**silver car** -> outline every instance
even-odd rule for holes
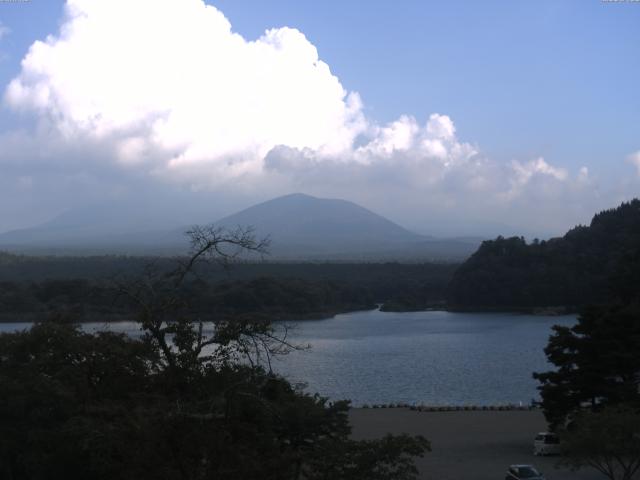
[[[505,477],[505,480],[545,480],[544,476],[539,472],[531,465],[511,465],[509,468]]]

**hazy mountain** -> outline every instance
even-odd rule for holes
[[[345,260],[400,260],[434,258],[443,259],[464,259],[476,249],[482,240],[460,239],[439,239],[415,233],[353,202],[339,199],[324,199],[302,194],[292,194],[273,199],[246,209],[220,220],[215,224],[229,228],[252,225],[258,237],[268,236],[271,240],[270,255],[278,259]]]
[[[424,237],[409,231],[385,218],[349,201],[334,199],[323,199],[301,194],[293,194],[273,199],[251,207],[220,220],[216,224],[231,228],[237,226],[252,225],[259,236],[270,235],[274,249],[298,247],[308,249],[309,253],[330,251],[335,253],[341,251],[380,249],[423,240]]]
[[[480,244],[480,239],[438,239],[414,233],[379,215],[352,202],[336,199],[323,199],[301,194],[292,194],[261,203],[216,221],[215,225],[231,228],[239,226],[253,226],[258,237],[270,236],[271,242],[270,254],[275,259],[347,260],[458,259],[469,256]],[[25,251],[42,249],[87,252],[142,253],[173,253],[184,252],[187,246],[184,233],[189,226],[162,228],[162,216],[148,214],[143,210],[124,213],[112,208],[93,209],[86,208],[67,213],[39,226],[10,232],[0,235],[0,247]]]
[[[135,202],[123,200],[102,204],[81,206],[65,212],[46,222],[32,227],[10,231],[0,235],[0,248],[12,250],[58,253],[102,253],[106,252],[127,253],[140,253],[159,244],[167,245],[168,232],[189,223],[196,223],[207,217],[200,211],[184,208],[184,204],[169,201],[159,204],[157,200],[144,202],[139,199]],[[182,238],[179,243],[185,243]]]

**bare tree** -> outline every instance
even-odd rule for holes
[[[118,283],[118,291],[129,299],[137,308],[139,321],[147,339],[161,352],[161,362],[166,367],[184,371],[200,366],[221,364],[241,357],[253,366],[260,364],[271,370],[271,357],[275,354],[284,354],[299,347],[288,342],[288,327],[282,325],[282,331],[277,335],[271,322],[260,318],[239,316],[233,319],[219,319],[211,323],[212,333],[205,334],[205,322],[200,318],[195,317],[182,288],[190,278],[198,278],[197,267],[202,264],[217,263],[226,268],[245,254],[267,255],[270,242],[268,238],[257,239],[252,228],[239,227],[233,230],[212,226],[195,226],[187,232],[191,244],[188,257],[176,259],[177,267],[164,271],[150,264],[142,277]]]

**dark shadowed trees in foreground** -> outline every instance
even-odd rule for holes
[[[295,347],[267,321],[248,316],[205,324],[193,315],[181,293],[184,283],[193,276],[195,263],[208,260],[228,261],[240,250],[264,251],[265,247],[246,230],[228,231],[201,228],[191,233],[193,255],[171,272],[152,273],[120,285],[119,291],[137,304],[143,335],[139,340],[112,333],[89,334],[59,318],[38,323],[29,331],[0,335],[0,477],[13,480],[78,479],[326,479],[412,479],[418,474],[412,460],[429,450],[429,442],[422,437],[390,436],[374,441],[351,441],[347,401],[333,402],[300,392],[270,370],[270,357]]]
[[[640,310],[637,304],[592,307],[585,309],[574,327],[555,326],[545,351],[547,358],[557,369],[533,375],[539,381],[543,408],[547,419],[553,427],[570,422],[575,414],[584,409],[597,410],[603,406],[626,403],[640,405],[640,395],[638,389],[640,378]]]
[[[564,428],[559,431],[564,453],[562,463],[573,468],[580,468],[586,466],[594,468],[611,480],[631,480],[640,468],[640,415],[637,408],[619,406],[615,407],[607,407],[597,412],[582,412],[576,418],[571,428]]]

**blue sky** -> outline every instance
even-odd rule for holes
[[[268,26],[289,25],[298,27],[319,47],[321,55],[332,67],[346,86],[359,91],[371,109],[371,115],[385,122],[409,111],[418,117],[429,112],[445,113],[455,119],[460,134],[471,139],[495,156],[510,158],[525,154],[543,155],[549,159],[576,166],[584,163],[606,169],[638,147],[640,137],[640,5],[604,3],[600,1],[478,1],[456,2],[430,1],[376,2],[312,1],[279,1],[273,2],[228,0],[217,3],[239,31],[254,39]]]
[[[319,48],[321,54],[347,87],[359,91],[369,106],[371,115],[384,122],[409,111],[418,116],[435,111],[454,117],[460,134],[479,143],[492,154],[507,158],[524,154],[540,154],[569,165],[612,163],[638,148],[640,133],[640,5],[624,3],[611,4],[595,0],[489,1],[444,2],[440,1],[363,2],[325,1],[250,1],[224,0],[217,3],[240,32],[252,38],[258,37],[268,26],[289,25],[299,27]]]
[[[589,208],[604,206],[638,192],[638,183],[628,183],[637,173],[629,160],[640,147],[640,2],[564,1],[403,1],[395,2],[365,1],[221,0],[213,3],[247,42],[260,38],[267,29],[288,26],[301,31],[347,92],[358,92],[362,101],[362,113],[369,124],[383,126],[407,114],[423,126],[434,113],[447,116],[455,125],[455,141],[475,148],[483,159],[489,159],[496,169],[515,161],[525,164],[542,157],[545,163],[526,179],[548,173],[555,179],[577,177],[584,166],[597,182],[598,200],[584,198],[589,190],[574,195],[572,212],[557,220],[550,229],[584,218]],[[35,0],[25,3],[0,3],[0,23],[10,31],[0,39],[0,89],[21,73],[20,63],[33,41],[59,34],[64,2]],[[39,114],[10,106],[5,102],[0,113],[0,133],[35,124]],[[289,184],[280,191],[271,180],[263,196],[296,188],[319,194],[345,195],[348,190],[324,187],[305,181]],[[496,216],[517,220],[533,198],[511,196],[502,192],[511,204]],[[377,202],[365,193],[366,185],[354,187],[353,199],[383,210],[388,202]],[[406,213],[419,207],[418,197],[425,192],[416,190],[415,196],[401,203]],[[444,198],[438,190],[433,199],[440,198],[449,215],[460,213],[449,205],[466,203]],[[465,193],[453,187],[448,195],[464,198]],[[244,202],[261,199],[255,188]],[[497,183],[510,184],[519,181],[506,177]],[[564,196],[554,196],[555,202],[567,202]],[[63,202],[55,207],[59,210],[70,207]],[[531,188],[548,188],[531,181]],[[410,224],[408,215],[395,215]],[[394,216],[391,208],[382,213]],[[208,189],[219,193],[218,185]],[[124,7],[120,15],[129,15]]]

